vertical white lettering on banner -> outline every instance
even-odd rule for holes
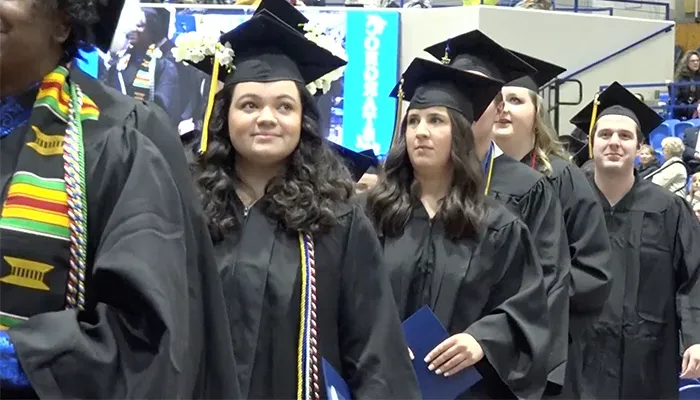
[[[377,112],[376,99],[380,94],[378,91],[378,83],[380,75],[379,66],[379,53],[381,45],[381,37],[387,22],[379,15],[368,14],[366,18],[365,27],[364,49],[365,51],[365,67],[363,77],[363,93],[364,101],[362,109],[362,117],[364,121],[363,134],[358,136],[358,140],[357,147],[361,149],[372,149],[376,152],[380,152],[376,137],[374,122],[377,117]],[[388,95],[384,93],[380,95]]]

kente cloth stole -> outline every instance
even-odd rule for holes
[[[85,286],[87,250],[87,192],[85,186],[84,152],[82,138],[84,127],[89,129],[99,117],[99,107],[68,78],[69,71],[61,65],[44,77],[36,99],[18,158],[16,170],[9,183],[0,214],[0,246],[2,258],[0,265],[0,329],[6,330],[36,314],[70,308],[82,309],[85,303]]]
[[[153,43],[147,50],[141,62],[132,84],[133,90],[133,97],[140,101],[146,101],[153,102],[155,95],[155,76],[157,59],[162,58],[162,52]],[[120,61],[118,67],[120,84],[122,87],[122,93],[128,95],[123,78],[122,72],[128,65],[132,55],[128,52]]]

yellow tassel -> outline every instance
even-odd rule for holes
[[[403,86],[404,82],[404,78],[402,77],[399,84],[397,96],[397,109],[395,127],[391,143],[390,149],[398,142],[398,138],[401,124],[402,110],[403,101],[404,97]]]
[[[218,58],[215,54],[213,62],[213,67],[209,91],[206,108],[204,122],[203,120],[202,134],[200,146],[200,154],[206,153],[208,142],[208,132],[217,86],[218,88],[219,62]]]
[[[596,123],[597,116],[599,103],[599,97],[600,93],[597,93],[594,98],[593,102],[593,106],[590,123],[588,135],[589,159],[593,159],[593,152],[592,148],[593,144],[592,145],[593,139],[593,129]]]

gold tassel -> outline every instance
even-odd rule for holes
[[[593,152],[592,148],[593,144],[592,145],[593,139],[593,129],[596,123],[597,116],[599,103],[599,97],[600,93],[597,93],[594,98],[593,102],[593,106],[590,123],[589,128],[588,136],[589,142],[588,141],[589,153],[589,159],[593,159]]]
[[[211,79],[204,120],[203,123],[201,140],[199,153],[202,154],[206,153],[208,142],[208,133],[210,121],[214,103],[214,100],[218,86],[219,62],[216,53],[213,60],[213,67]]]
[[[404,82],[404,78],[402,77],[399,84],[397,96],[397,109],[395,127],[394,132],[392,138],[390,150],[398,141],[398,139],[401,123],[402,112],[402,108],[404,96],[403,86]]]

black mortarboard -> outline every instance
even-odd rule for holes
[[[507,82],[512,81],[522,76],[534,74],[537,70],[478,30],[473,30],[423,49],[436,58],[456,68],[481,72],[487,76]]]
[[[124,6],[125,0],[96,0],[96,9],[99,20],[90,27],[93,37],[93,44],[99,49],[104,52],[108,52],[114,37],[122,11]]]
[[[617,82],[613,82],[609,87],[602,92],[596,95],[596,98],[571,119],[570,122],[580,129],[588,132],[590,144],[593,132],[592,128],[594,124],[590,121],[596,121],[600,118],[607,115],[620,115],[628,117],[634,121],[639,127],[644,137],[646,137],[663,122],[663,118],[656,112],[650,108],[635,95],[629,91]],[[589,157],[592,157],[590,146],[589,147]]]
[[[566,71],[566,69],[557,65],[515,51],[509,50],[515,55],[536,69],[536,73],[518,78],[506,84],[506,86],[523,87],[538,93],[539,88],[543,86],[562,73]]]
[[[571,154],[574,161],[576,165],[580,166],[589,159],[588,142],[585,137],[582,139],[572,134],[573,135],[563,135],[559,136],[559,140],[563,143],[567,151]]]
[[[592,118],[596,121],[600,118],[606,115],[619,115],[626,116],[635,121],[640,128],[642,134],[646,137],[663,122],[663,118],[657,112],[650,108],[635,95],[629,91],[617,82],[613,82],[609,87],[597,96],[598,105],[594,116],[594,104],[595,100],[587,105],[569,121],[583,131],[590,131]]]
[[[355,182],[359,181],[369,168],[378,166],[378,161],[372,150],[368,150],[358,153],[331,141],[328,141],[329,146],[340,156],[351,173]]]
[[[399,91],[403,91],[403,99],[410,102],[409,108],[424,108],[436,106],[443,106],[459,112],[472,122],[478,119],[502,88],[503,82],[463,71],[450,66],[419,58],[415,58],[403,74],[399,82],[391,92],[391,96],[398,98]]]
[[[219,70],[218,80],[227,83],[252,82],[270,82],[282,80],[290,80],[304,84],[308,84],[345,65],[345,61],[306,38],[281,20],[266,10],[261,10],[249,20],[221,36],[219,41],[223,44],[230,43],[234,53],[234,69],[230,71]],[[213,67],[213,58],[209,57],[194,66],[211,76]]]
[[[291,27],[302,33],[304,32],[303,25],[310,21],[294,6],[285,0],[262,0],[253,14],[256,15],[265,10],[274,15]]]

